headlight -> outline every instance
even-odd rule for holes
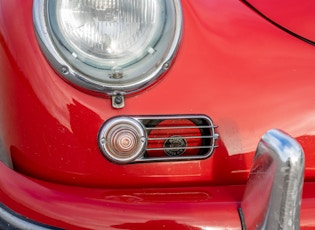
[[[111,95],[117,93],[126,94],[137,91],[155,81],[162,73],[168,69],[178,47],[182,26],[182,14],[179,0],[47,0],[34,0],[33,12],[35,26],[40,43],[45,55],[55,70],[67,80],[82,88]]]

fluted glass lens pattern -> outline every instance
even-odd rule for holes
[[[145,55],[155,53],[153,48],[163,32],[163,28],[165,21],[165,10],[159,0],[61,0],[56,2],[56,15],[59,31],[56,35],[62,40],[66,41],[67,47],[72,53],[76,57],[89,64],[97,67],[110,68],[121,67],[129,65],[144,57]]]

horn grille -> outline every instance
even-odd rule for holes
[[[110,160],[116,163],[121,164],[140,162],[169,161],[190,160],[199,160],[207,158],[211,155],[216,147],[216,140],[220,137],[215,131],[216,127],[210,118],[204,115],[183,115],[179,116],[122,116],[112,118],[105,122],[101,128],[99,135],[99,146],[102,153]]]
[[[136,161],[159,161],[182,160],[205,159],[211,155],[216,147],[216,141],[219,136],[215,131],[216,126],[215,126],[209,117],[202,115],[189,115],[185,116],[168,116],[146,117],[138,117],[136,118],[144,127],[147,134],[147,143],[146,150],[142,158],[137,159]]]

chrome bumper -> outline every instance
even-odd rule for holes
[[[0,203],[0,229],[7,230],[14,230],[18,229],[25,230],[58,230],[61,228],[57,228],[46,225],[39,223],[36,222],[22,216],[9,209],[9,208],[4,205]]]
[[[240,213],[242,221],[243,229],[280,229],[287,230],[300,229],[300,211],[302,190],[304,175],[304,154],[302,149],[296,140],[279,130],[270,130],[262,137],[258,145],[256,153],[241,205]]]

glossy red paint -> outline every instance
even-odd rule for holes
[[[245,183],[253,153],[260,136],[267,130],[273,127],[282,129],[303,140],[303,147],[310,149],[310,154],[306,153],[307,161],[306,179],[311,180],[314,176],[313,153],[313,136],[315,128],[313,102],[315,98],[314,83],[314,47],[285,33],[266,21],[242,3],[237,1],[182,1],[185,22],[183,40],[176,61],[171,69],[157,85],[141,93],[126,99],[126,107],[119,110],[112,109],[110,99],[93,96],[77,90],[60,78],[51,68],[43,56],[36,40],[31,13],[32,1],[16,1],[1,1],[1,71],[5,77],[1,78],[1,95],[3,99],[1,104],[2,134],[7,149],[11,152],[15,167],[18,171],[36,178],[62,183],[89,186],[122,187],[139,187],[156,185],[160,186]],[[98,150],[96,138],[100,127],[105,120],[117,115],[188,114],[206,114],[212,118],[221,137],[218,148],[212,157],[203,161],[139,164],[121,166],[108,162]],[[9,21],[11,14],[16,15],[14,19]]]
[[[0,181],[0,189],[1,201],[10,206],[14,206],[17,212],[29,218],[51,225],[68,229],[145,229],[187,229],[200,230],[206,227],[236,229],[240,229],[240,222],[237,210],[238,202],[242,197],[243,191],[243,186],[224,186],[184,188],[125,189],[121,190],[99,189],[84,188],[65,186],[39,181],[27,178],[9,169],[0,162],[0,174],[7,176]]]
[[[40,181],[25,178],[0,165],[0,175],[7,175],[0,179],[2,201],[17,211],[34,219],[61,226],[78,226],[76,216],[86,216],[105,225],[118,225],[122,228],[131,228],[137,223],[153,224],[154,217],[146,214],[156,215],[160,224],[166,218],[169,224],[188,224],[199,227],[203,224],[213,225],[222,223],[230,217],[232,227],[238,228],[236,208],[241,196],[234,197],[232,193],[241,194],[239,187],[216,187],[220,185],[245,184],[258,140],[265,131],[271,128],[283,129],[297,139],[304,149],[306,158],[305,181],[315,181],[315,109],[314,105],[315,97],[315,47],[291,36],[265,20],[240,1],[216,0],[182,0],[184,19],[184,29],[182,43],[174,64],[168,73],[155,85],[140,93],[127,98],[125,108],[117,110],[112,108],[110,99],[94,96],[78,90],[60,78],[48,64],[39,47],[33,27],[32,13],[32,0],[2,0],[0,4],[0,98],[0,134],[6,150],[11,154],[15,170]],[[160,114],[205,114],[212,118],[220,136],[218,147],[210,158],[200,161],[173,162],[117,165],[107,161],[100,152],[97,145],[97,137],[100,127],[107,119],[120,115],[155,115]],[[314,209],[313,184],[306,186],[305,201],[302,206],[302,226],[315,226],[309,211]],[[134,194],[136,188],[146,188],[140,198],[148,202],[134,203],[130,201],[117,203],[106,200],[102,194],[116,195],[114,188],[125,188],[127,196],[118,192],[118,200]],[[132,213],[140,218],[138,222],[126,219],[121,222],[103,217],[108,214],[104,206],[112,213],[121,211],[120,220],[126,218],[125,212]],[[173,199],[173,191],[184,191],[179,197],[185,197],[186,191],[195,193],[189,202],[165,203]],[[149,188],[165,188],[158,191],[169,195],[155,202],[156,197],[145,195],[153,191]],[[216,193],[212,200],[201,201],[196,192],[203,194]],[[47,204],[59,201],[58,208]],[[222,192],[221,196],[215,192],[217,188]],[[96,213],[87,211],[99,208]],[[91,188],[69,187],[74,185]],[[211,222],[217,217],[218,223]],[[216,203],[225,200],[229,203]],[[148,229],[146,224],[142,229]],[[47,209],[42,208],[46,203]],[[130,225],[121,225],[130,222]]]
[[[28,218],[61,228],[70,229],[138,229],[191,229],[195,230],[208,228],[219,229],[241,229],[239,217],[237,209],[242,198],[244,190],[244,185],[224,186],[213,186],[172,188],[123,189],[123,190],[84,188],[60,185],[32,179],[21,175],[8,168],[0,162],[0,175],[6,175],[0,182],[0,188],[1,202],[8,206],[15,207],[15,211]],[[315,229],[315,221],[313,215],[315,208],[314,183],[305,183],[304,187],[301,214],[301,230]]]
[[[314,16],[315,2],[311,0],[307,0],[302,3],[300,1],[294,0],[283,1],[279,0],[268,0],[264,1],[256,0],[247,0],[248,4],[249,3],[265,16],[276,23],[292,32],[313,42],[315,42],[315,32],[314,27],[315,21]]]

